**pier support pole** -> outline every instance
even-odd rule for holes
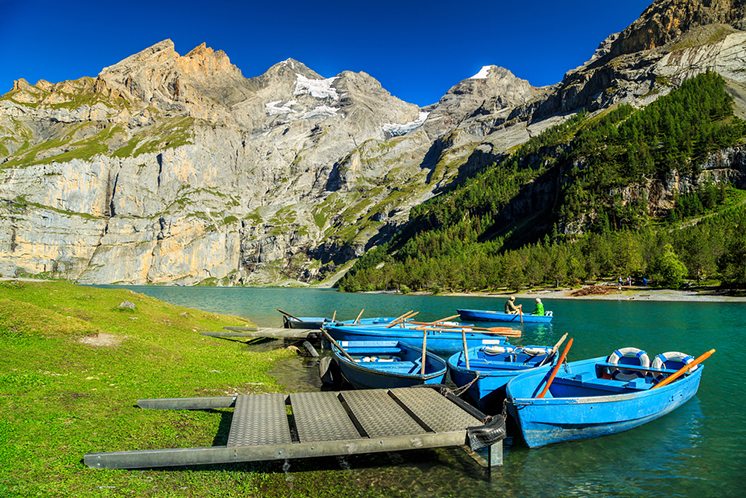
[[[494,467],[503,465],[503,441],[501,440],[488,447],[488,465],[490,469]]]

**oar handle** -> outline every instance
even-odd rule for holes
[[[680,377],[684,375],[695,367],[707,359],[713,354],[715,353],[716,349],[711,349],[701,355],[693,361],[685,365],[679,370],[675,373],[666,378],[651,388],[651,390],[662,387],[671,383]]]
[[[386,327],[387,328],[391,328],[410,317],[415,315],[419,312],[414,312],[413,310],[409,310],[409,311],[403,314],[391,321]]]
[[[563,342],[564,342],[568,335],[568,333],[565,333],[560,339],[553,347],[551,353],[550,353],[540,362],[538,366],[542,366],[547,360],[554,356]]]
[[[427,337],[428,331],[425,329],[423,332],[422,353],[421,362],[421,369],[420,374],[424,376],[425,374],[426,361],[427,351]]]
[[[353,357],[349,355],[343,347],[325,330],[321,328],[321,331],[325,338],[339,350],[343,356],[349,360],[350,362],[355,363],[355,361]]]
[[[457,314],[455,315],[448,316],[429,323],[434,324],[435,324],[443,322],[456,318],[460,316],[459,314]]]
[[[549,378],[544,388],[541,392],[536,398],[542,399],[548,391],[552,383],[567,355],[573,343],[573,338],[570,338],[561,355],[558,361],[555,365],[552,370]]]
[[[356,324],[360,322],[359,321],[363,314],[365,310],[363,307],[360,312],[357,316],[354,322],[352,323]]]
[[[304,322],[305,321],[289,313],[282,310],[283,309],[276,308],[277,311],[284,315],[288,317],[296,320],[300,322]]]

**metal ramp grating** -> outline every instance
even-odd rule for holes
[[[481,426],[482,422],[451,402],[444,403],[444,397],[435,390],[426,388],[398,388],[391,390],[392,394],[431,429],[436,432],[445,432],[463,430],[468,427]]]
[[[341,395],[367,434],[371,437],[378,437],[421,434],[427,432],[389,395],[387,390],[360,390],[356,391],[345,391]]]
[[[308,393],[298,393],[290,395],[291,404],[300,442],[311,442],[356,439],[362,438],[338,397],[339,393],[331,392],[310,392]]]
[[[284,394],[263,394],[259,395],[243,395],[237,396],[233,417],[227,443],[227,447],[291,443],[292,439],[287,416]]]

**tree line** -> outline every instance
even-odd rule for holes
[[[717,279],[727,285],[746,286],[743,191],[710,181],[698,182],[699,166],[711,152],[740,143],[746,135],[746,123],[733,115],[733,103],[719,74],[708,72],[684,82],[681,86],[641,110],[625,104],[592,116],[582,113],[528,141],[507,158],[487,168],[458,187],[413,209],[408,222],[387,245],[376,247],[361,258],[339,284],[340,290],[479,290],[573,284],[624,275],[644,276],[652,282],[671,287],[681,286],[685,280]],[[645,186],[655,181],[665,185],[675,177],[685,178],[690,187],[674,196],[672,208],[662,212],[650,203]],[[557,183],[542,211],[515,216],[521,195],[550,179]]]

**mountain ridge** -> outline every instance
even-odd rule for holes
[[[98,76],[56,83],[18,81],[0,101],[0,227],[0,275],[51,275],[95,283],[245,284],[322,281],[335,275],[371,247],[385,241],[407,220],[410,209],[510,154],[521,143],[579,111],[599,112],[623,101],[642,106],[669,92],[689,76],[713,69],[724,75],[729,89],[737,96],[746,82],[742,72],[746,43],[745,33],[737,28],[742,2],[735,2],[735,14],[702,15],[679,9],[681,1],[658,0],[631,33],[648,30],[646,20],[683,15],[687,29],[651,49],[614,55],[625,32],[607,39],[587,63],[569,72],[555,86],[536,88],[503,68],[490,66],[456,84],[436,103],[423,108],[396,98],[368,73],[345,71],[327,79],[292,58],[276,63],[259,76],[246,79],[225,53],[202,44],[181,56],[166,39],[101,70]],[[729,23],[698,25],[705,18]]]

